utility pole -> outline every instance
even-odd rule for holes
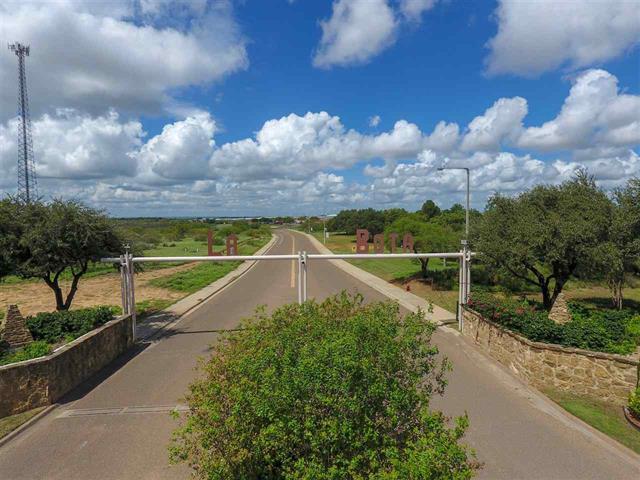
[[[9,50],[13,51],[18,58],[18,78],[19,86],[18,105],[20,121],[19,129],[18,152],[18,197],[23,203],[28,203],[37,197],[37,186],[33,151],[31,127],[31,122],[29,110],[25,63],[25,57],[29,56],[31,47],[16,43],[8,45]]]

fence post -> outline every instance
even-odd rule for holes
[[[308,261],[307,253],[305,250],[303,253],[303,301],[307,302],[307,285]]]
[[[464,256],[464,250],[460,250],[461,255],[459,258],[459,290],[457,311],[458,327],[461,333],[462,332],[463,324],[462,309],[464,290],[464,271],[465,267]]]
[[[470,295],[471,281],[471,251],[467,246],[466,253],[466,288],[464,302],[465,306],[467,303]]]
[[[121,287],[121,298],[122,314],[124,315],[128,314],[128,299],[127,276],[127,266],[124,255],[120,255],[120,265]]]
[[[301,304],[303,303],[302,280],[303,270],[303,266],[302,264],[303,260],[302,253],[300,250],[298,253],[298,303]]]
[[[132,332],[133,340],[135,343],[136,337],[136,315],[135,298],[134,275],[133,254],[129,253],[127,256],[127,266],[129,282],[129,312],[132,317]]]

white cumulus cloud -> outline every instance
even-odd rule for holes
[[[640,144],[640,97],[636,95],[619,94],[617,77],[603,70],[590,70],[578,75],[557,117],[539,126],[526,128],[517,142],[520,147],[547,151],[551,150],[588,148],[594,146],[631,146]]]
[[[487,42],[490,51],[487,61],[488,74],[510,73],[527,76],[531,76],[564,66],[575,69],[600,63],[618,57],[637,45],[640,40],[640,8],[637,0],[594,0],[572,1],[542,0],[531,1],[511,0],[500,0],[496,13],[498,24],[498,34]]]
[[[217,2],[208,6],[202,15],[188,23],[186,28],[167,26],[167,17],[145,16],[141,22],[131,21],[132,11],[128,2],[13,2],[0,4],[1,37],[6,42],[19,42],[31,45],[31,54],[27,61],[27,75],[31,98],[31,110],[34,115],[53,111],[56,107],[74,108],[99,115],[111,107],[121,112],[142,113],[158,113],[171,98],[171,90],[179,87],[208,84],[247,67],[248,61],[244,39],[235,21],[229,4]],[[7,88],[16,84],[17,59],[6,50],[0,57],[0,110],[4,121],[16,112],[16,88]]]
[[[314,67],[327,68],[335,65],[340,66],[365,63],[395,42],[397,23],[394,11],[386,0],[336,0],[333,4],[333,11],[330,19],[321,21],[322,39],[313,60]]]

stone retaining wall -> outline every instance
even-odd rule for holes
[[[123,316],[111,321],[64,346],[49,356],[25,361],[0,367],[0,418],[54,403],[65,394],[115,359],[133,345],[132,326],[132,316]]]
[[[548,388],[591,397],[621,405],[626,405],[629,394],[638,384],[640,372],[640,360],[636,357],[626,356],[596,352],[531,341],[484,318],[476,312],[465,308],[463,312],[463,334],[471,339],[494,359],[506,366],[520,378],[537,388],[543,390]]]

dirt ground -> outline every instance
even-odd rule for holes
[[[42,281],[8,285],[0,285],[0,311],[6,312],[8,304],[17,304],[23,315],[31,315],[39,312],[55,310],[55,301],[53,291]],[[80,280],[79,287],[72,304],[72,309],[100,305],[113,305],[117,306],[121,305],[120,274],[114,273]],[[196,264],[192,263],[184,265],[148,271],[137,274],[135,278],[136,288],[136,303],[144,300],[159,299],[177,300],[183,297],[184,293],[148,285],[149,280],[170,275],[176,272],[193,268]],[[70,286],[70,281],[62,284],[65,296]]]

